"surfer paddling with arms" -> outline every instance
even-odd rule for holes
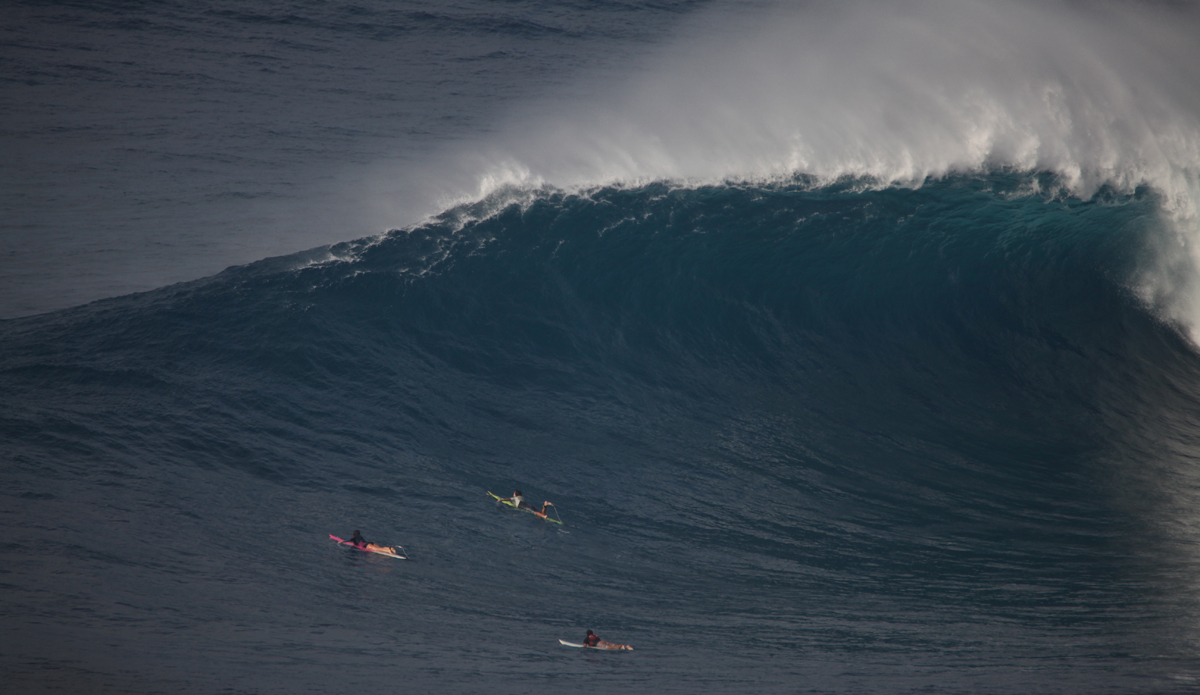
[[[359,530],[355,530],[353,536],[348,542],[352,545],[360,549],[383,553],[387,553],[393,555],[398,555],[395,548],[372,543],[365,540],[362,536]]]
[[[500,504],[514,509],[531,513],[548,522],[561,525],[563,524],[562,519],[548,516],[547,511],[549,507],[554,507],[554,504],[548,501],[544,501],[540,510],[527,503],[521,490],[514,490],[512,497],[502,497],[490,491],[486,493]],[[555,513],[555,517],[559,516],[556,508]]]
[[[631,646],[623,644],[616,644],[601,639],[589,629],[582,645],[575,645],[587,648],[614,650],[632,650]],[[561,640],[561,643],[568,644]]]
[[[513,496],[507,499],[515,508],[528,510],[543,518],[547,516],[546,511],[547,507],[554,506],[551,502],[545,500],[540,511],[528,504],[524,499],[520,490],[514,490]]]

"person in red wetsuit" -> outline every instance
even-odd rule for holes
[[[584,646],[589,647],[597,647],[601,641],[599,637],[593,633],[591,629],[587,630],[587,635],[584,641]]]

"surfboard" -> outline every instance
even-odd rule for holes
[[[552,518],[533,509],[521,509],[521,511],[525,511],[533,514],[549,522],[564,525],[560,520]],[[510,499],[501,497],[488,491],[488,494],[500,502],[511,508],[517,508]]]
[[[599,643],[606,646],[588,647],[585,644],[569,642],[563,639],[559,639],[560,644],[570,647],[603,650],[624,650],[633,651],[632,647],[628,645],[619,645],[603,641]]]
[[[407,560],[408,558],[402,555],[376,550],[359,547],[350,542],[333,535],[329,533],[329,537],[337,542],[338,544],[347,546],[361,551],[380,555],[397,559],[402,559]]]

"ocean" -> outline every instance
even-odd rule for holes
[[[21,22],[5,29],[8,78],[3,137],[27,158],[5,166],[8,257],[0,335],[0,516],[0,670],[8,693],[624,693],[1188,693],[1200,688],[1200,214],[1199,9],[1189,4],[530,2],[453,3],[17,3]],[[371,541],[404,546],[406,561],[336,545],[358,529]],[[563,525],[497,505],[517,488]],[[571,650],[589,629],[634,651]]]

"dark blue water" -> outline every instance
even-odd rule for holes
[[[616,3],[605,1],[380,0],[317,2],[219,0],[200,4],[178,0],[14,0],[6,3],[0,29],[0,212],[0,319],[25,316],[206,276],[236,264],[383,232],[444,210],[442,178],[448,146],[478,147],[506,110],[551,92],[560,98],[592,90],[584,75],[607,75],[641,57],[701,3],[691,0]]]
[[[0,682],[5,693],[756,693],[1190,693],[1200,688],[1200,369],[1196,259],[1200,93],[1194,9],[1132,3],[1084,8],[925,0],[905,5],[648,2],[263,3],[196,6],[167,1],[116,3],[16,2],[0,34],[0,139],[10,156],[0,187],[0,524]],[[407,549],[407,562],[346,549],[328,540],[353,533]],[[517,487],[535,504],[549,499],[562,527],[495,504]],[[565,648],[590,629],[635,651],[607,653]]]
[[[125,692],[556,692],[573,687],[636,692],[1189,692],[1196,686],[1195,431],[1199,360],[1175,328],[1154,318],[1121,280],[1136,272],[1147,238],[1162,233],[1158,196],[1148,191],[1083,200],[1027,192],[1036,175],[959,176],[911,189],[812,184],[606,187],[575,195],[549,189],[457,208],[421,227],[229,270],[210,279],[2,324],[4,451],[4,669],[22,690]],[[485,490],[553,500],[565,528],[496,507]],[[326,539],[353,531],[407,548],[407,563],[343,549]],[[589,655],[558,646],[589,628],[636,651]]]

